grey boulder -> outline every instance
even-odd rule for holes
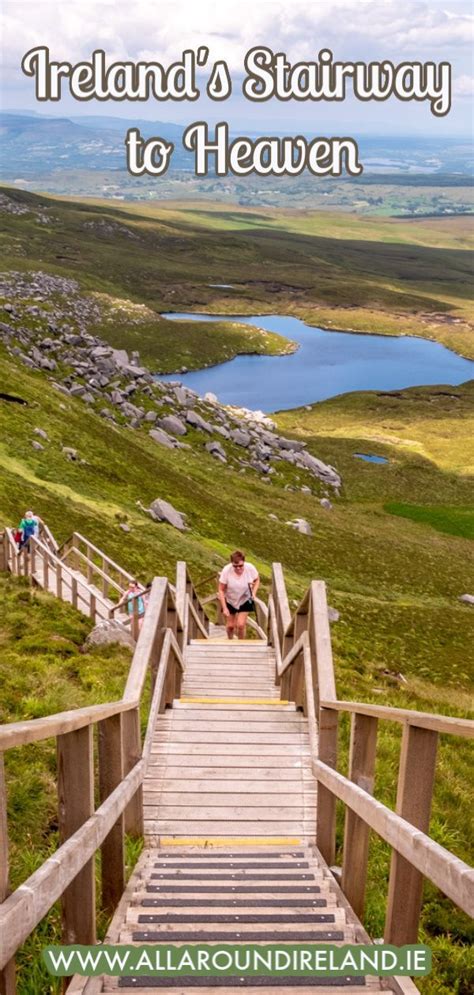
[[[171,503],[161,499],[155,499],[150,506],[150,511],[156,520],[163,521],[171,525],[178,530],[183,531],[186,529],[185,516],[176,510]]]
[[[135,641],[130,631],[119,622],[115,620],[105,620],[94,627],[85,640],[85,647],[98,646],[105,646],[113,644],[118,644],[129,647],[131,650],[135,650]]]

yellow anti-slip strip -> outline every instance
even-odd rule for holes
[[[272,705],[276,706],[289,704],[288,700],[275,699],[226,697],[219,698],[203,697],[190,697],[184,696],[179,699],[180,702],[187,703],[223,704],[256,705]]]
[[[272,837],[245,837],[243,838],[235,837],[160,837],[160,845],[165,847],[176,846],[192,846],[215,847],[224,846],[228,847],[243,846],[266,846],[270,845],[287,846],[299,846],[303,844],[300,838]]]

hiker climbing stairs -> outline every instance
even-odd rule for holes
[[[312,775],[307,721],[293,703],[282,702],[274,680],[275,652],[263,642],[234,640],[216,644],[202,640],[192,640],[185,653],[185,671],[180,700],[175,701],[172,708],[158,718],[153,737],[151,757],[144,782],[144,816],[146,837],[192,838],[196,842],[219,837],[307,840],[314,838],[315,782]]]
[[[254,943],[329,944],[339,945],[357,942],[357,925],[347,912],[337,886],[315,850],[306,846],[254,846],[256,845],[204,849],[192,848],[148,848],[128,885],[128,904],[116,916],[108,939],[120,944],[244,944]],[[287,993],[310,991],[316,985],[320,991],[352,993],[366,990],[371,993],[383,991],[377,978],[371,977],[312,978],[270,977],[181,977],[177,979],[127,975],[120,978],[105,977],[103,983],[103,992],[155,991],[187,993],[189,989],[198,988],[200,992],[225,993],[238,986],[249,993],[279,989]]]
[[[417,940],[424,877],[469,915],[474,914],[474,870],[428,835],[438,735],[474,738],[472,720],[337,698],[325,584],[314,580],[291,616],[281,564],[274,564],[268,606],[258,603],[258,639],[227,640],[220,624],[212,625],[183,561],[178,562],[175,584],[162,575],[154,578],[142,627],[131,628],[137,639],[122,699],[1,726],[0,753],[55,737],[58,760],[58,849],[11,894],[8,879],[8,828],[5,780],[0,762],[0,850],[5,857],[0,884],[0,991],[15,995],[15,955],[58,899],[62,899],[63,942],[90,945],[97,943],[95,853],[102,850],[100,883],[103,907],[113,913],[106,939],[111,944],[209,943],[371,943],[360,922],[364,912],[370,832],[377,834],[392,850],[384,932],[385,943],[401,946]],[[14,574],[23,575],[97,619],[99,603],[112,618],[131,576],[77,532],[62,546],[36,538],[20,557],[10,529],[0,533],[0,563]],[[382,986],[375,977],[207,976],[91,978],[75,975],[69,987],[70,995],[140,991],[224,993],[241,986],[250,994],[283,989],[287,995],[315,988],[333,993],[382,992]],[[373,797],[378,724],[386,720],[403,726],[395,812]],[[338,713],[351,715],[351,742],[347,775],[338,769]],[[144,850],[127,885],[125,881],[125,831],[144,840]],[[340,885],[330,870],[336,859],[336,801],[345,806]],[[409,978],[386,978],[382,985],[399,995],[414,995],[417,990]],[[141,724],[145,703],[149,714],[144,739]],[[85,608],[80,604],[79,587],[85,592]]]

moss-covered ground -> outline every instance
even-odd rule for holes
[[[283,563],[291,601],[298,600],[312,576],[327,581],[330,603],[341,613],[332,630],[339,696],[461,715],[472,715],[474,608],[457,600],[465,592],[474,593],[474,563],[468,531],[473,505],[474,384],[350,395],[277,416],[279,432],[303,438],[312,452],[341,471],[344,487],[328,512],[318,502],[325,489],[314,480],[312,495],[300,492],[309,479],[287,464],[267,484],[250,469],[243,473],[215,461],[204,449],[205,438],[197,430],[188,433],[191,450],[167,450],[153,443],[146,432],[111,424],[81,402],[55,390],[44,374],[28,371],[2,351],[2,391],[24,398],[24,406],[0,400],[0,524],[15,524],[30,504],[61,540],[78,530],[144,581],[156,574],[173,575],[176,559],[186,559],[195,582],[203,581],[224,562],[232,548],[242,547],[260,570],[267,591],[273,559]],[[360,320],[402,329],[415,322],[420,334],[449,337],[449,345],[469,354],[471,327],[421,319],[421,311],[467,315],[465,222],[389,222],[338,216],[338,223],[285,213],[195,208],[85,205],[41,199],[51,215],[51,224],[39,224],[34,215],[37,199],[18,194],[18,203],[31,205],[32,215],[6,216],[7,267],[75,275],[83,289],[121,302],[114,324],[107,304],[101,335],[136,335],[140,350],[140,326],[123,317],[123,299],[157,310],[193,308],[231,313],[236,303],[209,283],[240,283],[239,309],[251,313],[267,310],[316,315],[323,306],[334,318],[334,327],[353,327],[355,312],[340,307],[352,301]],[[2,719],[27,717],[120,694],[128,663],[126,655],[112,651],[83,655],[79,649],[89,624],[66,607],[7,578],[0,587],[2,666],[6,672]],[[16,884],[54,848],[54,755],[39,745],[9,759],[13,879]],[[433,976],[419,983],[425,995],[467,995],[474,987],[469,923],[429,885],[421,925],[436,958]],[[466,743],[442,738],[431,829],[434,837],[464,859],[472,859],[472,799]],[[388,864],[386,847],[372,840],[367,925],[373,936],[381,936]],[[375,794],[394,805],[399,745],[398,727],[382,724]],[[189,530],[183,533],[152,521],[138,508],[162,496],[188,515]],[[52,990],[37,974],[38,935],[20,985],[23,995]],[[192,366],[171,334],[160,339],[159,363]],[[137,231],[138,239],[83,225],[104,219]],[[314,535],[301,535],[285,523],[298,516],[309,520]],[[388,464],[368,464],[354,458],[355,451],[385,455]],[[32,449],[35,426],[49,435],[42,451]],[[194,338],[194,366],[212,360],[214,345],[202,359]],[[66,460],[63,445],[75,447],[85,462]],[[340,747],[347,748],[347,728],[343,725]],[[199,588],[204,595],[213,587],[209,580]],[[119,528],[126,520],[130,534]]]
[[[472,271],[469,249],[472,242],[468,218],[441,218],[410,221],[327,212],[316,213],[265,209],[255,210],[220,205],[159,203],[112,205],[108,202],[47,198],[4,187],[3,191],[23,213],[3,214],[2,255],[6,269],[40,269],[78,279],[82,289],[106,296],[111,304],[100,332],[114,344],[140,349],[143,358],[161,372],[208,365],[241,352],[277,352],[286,346],[279,336],[263,336],[240,325],[218,329],[183,323],[178,330],[159,315],[171,311],[208,311],[215,314],[293,314],[313,325],[383,334],[412,334],[432,338],[468,357],[474,357],[474,336],[470,298]],[[141,316],[128,311],[129,303],[147,306]]]
[[[191,433],[192,450],[171,452],[153,444],[146,432],[111,426],[77,399],[67,398],[48,384],[43,374],[25,371],[4,355],[2,389],[28,401],[27,407],[0,400],[1,443],[0,521],[14,524],[30,503],[61,540],[76,528],[145,581],[155,574],[173,574],[176,558],[186,559],[197,583],[221,566],[231,547],[242,546],[261,571],[267,590],[272,560],[282,561],[292,601],[298,598],[313,575],[327,580],[330,602],[342,616],[332,629],[339,696],[466,715],[472,702],[472,646],[474,639],[474,611],[458,601],[459,594],[474,590],[473,549],[461,530],[444,530],[432,517],[429,523],[400,515],[400,504],[432,515],[434,495],[447,516],[464,515],[472,500],[472,478],[460,472],[463,455],[469,465],[474,399],[474,384],[455,389],[449,404],[443,390],[412,390],[385,397],[369,394],[348,396],[277,416],[280,431],[305,438],[309,449],[341,470],[344,490],[330,512],[321,507],[317,484],[313,496],[284,488],[284,480],[265,485],[251,470],[243,475],[217,463],[203,450],[204,438]],[[2,586],[3,718],[32,717],[69,706],[119,696],[128,663],[127,654],[105,651],[84,655],[78,652],[89,624],[52,599],[7,579]],[[48,846],[54,846],[54,756],[45,746],[15,752],[11,766],[11,823],[24,826],[12,854],[15,884],[43,859]],[[469,860],[471,804],[466,744],[442,742],[432,827],[435,838]],[[422,928],[436,955],[436,978],[423,982],[424,993],[467,992],[468,954],[464,944],[470,935],[465,919],[429,887]],[[383,895],[388,867],[386,847],[373,841],[367,923],[374,936],[383,929]],[[383,727],[377,777],[377,796],[393,805],[399,744],[397,728]],[[165,524],[152,523],[136,506],[160,495],[188,514],[189,531],[181,534]],[[353,451],[375,451],[389,458],[387,465],[365,464],[353,458]],[[285,523],[294,516],[305,517],[313,527],[313,537],[299,535]],[[44,428],[50,438],[42,453],[31,448],[34,427]],[[87,463],[67,461],[60,446],[73,445]],[[447,957],[448,932],[458,944]],[[450,988],[453,963],[461,980]],[[126,535],[118,525],[126,519],[132,531]],[[401,685],[394,675],[401,672],[408,683]],[[298,486],[294,475],[288,486]]]

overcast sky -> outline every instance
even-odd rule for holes
[[[468,134],[471,125],[473,101],[473,9],[470,0],[315,0],[242,0],[238,2],[200,0],[157,3],[152,0],[98,0],[3,0],[1,88],[3,109],[32,109],[44,114],[102,114],[190,123],[202,118],[209,121],[228,120],[234,130],[268,133],[269,128],[309,134],[427,134],[439,137]],[[453,108],[448,116],[439,120],[430,113],[428,103],[402,103],[391,97],[389,102],[363,104],[350,97],[341,104],[273,101],[258,106],[242,98],[240,87],[244,53],[257,43],[288,54],[291,61],[316,60],[321,48],[330,47],[336,60],[450,61],[453,68]],[[97,102],[77,103],[68,94],[58,105],[35,102],[34,81],[21,74],[21,57],[31,48],[47,44],[53,60],[81,61],[89,59],[94,48],[104,48],[110,61],[145,60],[167,64],[178,59],[184,48],[210,47],[210,59],[226,59],[233,76],[234,92],[230,100],[218,105],[203,98],[195,103],[160,102],[138,103]]]

